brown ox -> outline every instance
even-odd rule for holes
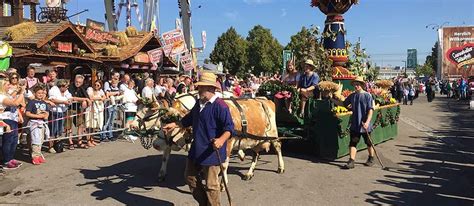
[[[262,98],[254,99],[235,99],[235,101],[228,99],[224,99],[230,110],[237,135],[230,138],[227,143],[227,155],[225,163],[223,163],[225,170],[223,173],[227,182],[227,170],[230,156],[232,151],[238,151],[239,159],[244,160],[244,150],[249,150],[253,151],[252,156],[252,162],[248,172],[244,175],[243,180],[250,180],[254,175],[254,170],[259,158],[260,152],[264,150],[268,152],[271,145],[275,148],[278,158],[278,173],[284,173],[284,164],[281,149],[281,143],[278,137],[278,133],[276,123],[275,110],[275,106],[272,101]],[[193,96],[189,95],[176,99],[172,107],[165,116],[171,116],[178,115],[182,117],[194,106],[196,100]],[[177,128],[170,133],[172,134],[167,134],[168,138],[172,137],[174,141],[191,137],[191,131],[183,128]],[[247,130],[243,131],[242,117],[247,120]],[[242,115],[236,104],[240,105],[243,115]],[[159,147],[166,145],[162,140]]]

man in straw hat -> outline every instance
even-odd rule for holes
[[[314,72],[315,67],[313,60],[309,59],[305,61],[304,66],[304,70],[305,74],[301,76],[298,85],[298,91],[300,94],[300,111],[299,116],[302,117],[304,116],[305,106],[308,99],[316,95],[317,90],[318,91],[317,87],[320,79],[318,74]]]
[[[217,88],[216,84],[217,78],[215,74],[206,72],[201,74],[200,80],[195,84],[198,88],[199,94],[199,99],[189,113],[183,117],[180,123],[182,127],[187,127],[192,126],[194,140],[188,155],[185,173],[185,180],[188,185],[195,200],[201,205],[220,205],[220,194],[219,173],[221,172],[219,158],[214,150],[218,150],[219,156],[223,162],[226,157],[226,143],[234,131],[234,126],[229,108],[224,101],[216,96],[215,92]],[[163,126],[164,131],[168,133],[178,126],[175,122]],[[204,186],[201,180],[205,181]]]
[[[359,142],[361,135],[364,139],[364,141],[368,148],[369,156],[367,162],[364,164],[367,166],[372,166],[374,163],[374,149],[368,136],[372,130],[372,126],[371,121],[374,109],[374,101],[370,93],[364,91],[365,82],[362,77],[358,77],[351,82],[355,89],[355,92],[351,94],[342,102],[337,100],[333,100],[336,104],[347,107],[351,107],[353,113],[351,117],[350,136],[350,141],[349,145],[350,149],[350,158],[345,166],[346,169],[353,169],[357,151],[356,146]]]

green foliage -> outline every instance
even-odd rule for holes
[[[359,76],[366,77],[366,72],[368,71],[367,66],[369,56],[366,54],[365,49],[361,48],[361,44],[359,41],[354,45],[347,41],[346,44],[347,50],[349,54],[349,60],[346,65],[349,71],[351,71],[354,75]]]
[[[431,62],[427,61],[424,65],[418,65],[415,69],[415,75],[416,77],[420,77],[425,76],[423,77],[428,77],[434,74],[433,65],[432,67]]]
[[[258,91],[257,96],[264,96],[272,100],[276,93],[283,91],[287,91],[291,93],[292,107],[293,113],[294,113],[299,110],[299,94],[296,88],[292,86],[283,84],[279,81],[268,81],[262,84],[261,84]]]
[[[210,55],[210,59],[212,63],[217,64],[222,61],[224,67],[232,74],[245,73],[245,67],[248,62],[247,57],[247,53],[248,43],[243,37],[239,35],[233,27],[230,27],[226,32],[219,36],[213,50]]]
[[[250,30],[247,37],[248,45],[247,51],[248,57],[248,66],[254,74],[258,75],[262,72],[267,73],[274,73],[279,71],[282,66],[282,54],[283,48],[277,40],[272,35],[270,29],[265,28],[260,25],[257,25]]]
[[[302,65],[306,59],[312,59],[317,67],[316,71],[320,77],[322,81],[332,81],[332,60],[329,59],[324,49],[322,42],[322,38],[317,27],[305,28],[307,27],[302,27],[302,29],[296,34],[292,36],[290,41],[285,48],[287,50],[292,50],[296,59],[296,64],[297,68],[301,71],[302,69]]]
[[[377,80],[380,72],[380,70],[370,66],[370,64],[368,64],[368,69],[365,74],[367,82],[368,81],[373,81]]]

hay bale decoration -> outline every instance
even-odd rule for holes
[[[35,34],[37,33],[37,29],[35,23],[33,22],[24,22],[10,27],[5,31],[5,35],[9,37],[9,39],[13,40],[14,41],[18,41]]]

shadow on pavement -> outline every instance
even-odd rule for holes
[[[100,167],[96,170],[78,169],[88,181],[82,184],[76,186],[94,185],[98,190],[93,192],[90,196],[94,196],[98,200],[102,200],[108,198],[112,198],[126,205],[175,205],[168,201],[156,199],[147,196],[156,196],[154,187],[165,187],[183,193],[189,193],[178,188],[179,187],[185,185],[182,172],[169,172],[172,171],[184,171],[186,156],[177,154],[172,154],[168,166],[168,174],[164,182],[158,183],[157,179],[159,170],[161,166],[161,155],[143,157],[132,159],[109,166]],[[140,194],[146,194],[146,196]]]
[[[424,138],[427,143],[425,145],[415,146],[397,145],[401,151],[401,155],[413,157],[417,159],[416,161],[410,160],[405,160],[399,164],[408,169],[401,171],[393,171],[389,174],[385,175],[383,180],[377,180],[377,183],[391,186],[397,188],[398,192],[375,190],[367,194],[372,197],[365,201],[375,205],[428,205],[438,205],[473,205],[474,201],[474,169],[470,160],[466,158],[462,158],[459,153],[449,148],[437,139],[425,137],[411,137],[414,138]]]

